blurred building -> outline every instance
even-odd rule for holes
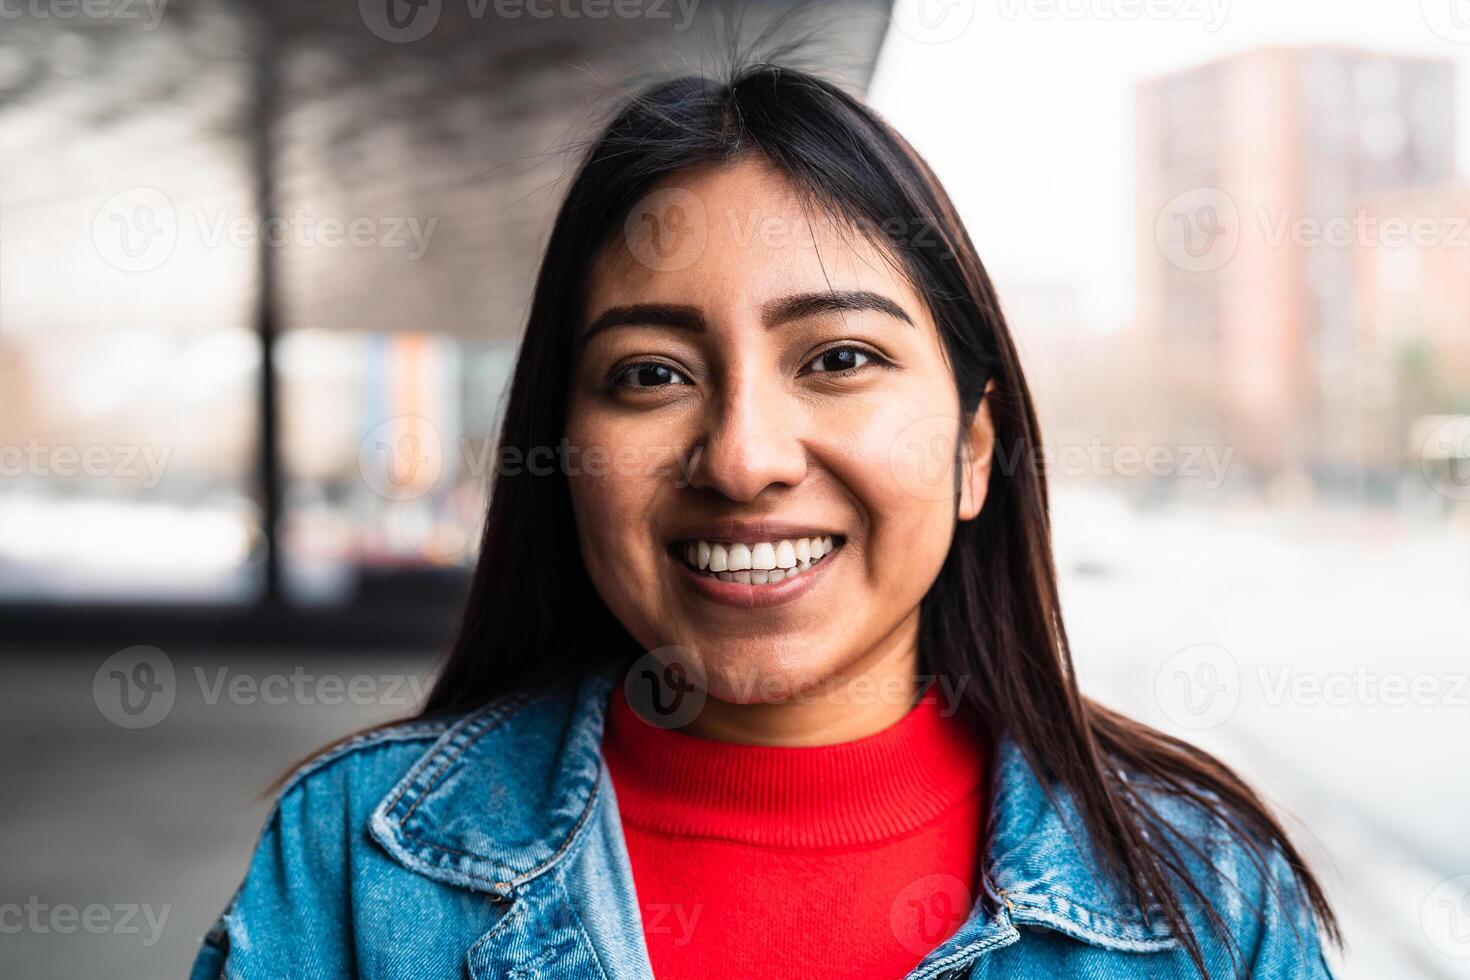
[[[1454,64],[1334,47],[1259,49],[1143,82],[1136,89],[1137,323],[1141,341],[1157,349],[1168,376],[1152,380],[1171,388],[1181,418],[1236,448],[1238,461],[1264,477],[1296,467],[1320,476],[1363,462],[1352,455],[1359,440],[1333,441],[1344,423],[1357,418],[1363,363],[1355,346],[1355,251],[1376,235],[1356,208],[1367,197],[1397,190],[1442,187],[1453,178],[1455,165]]]
[[[1459,184],[1384,193],[1364,199],[1358,209],[1366,222],[1379,230],[1377,241],[1355,242],[1352,254],[1354,343],[1360,382],[1361,443],[1349,448],[1376,466],[1390,467],[1414,454],[1412,435],[1421,420],[1445,413],[1470,414],[1470,189]]]

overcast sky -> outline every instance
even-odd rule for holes
[[[1454,59],[1458,66],[1458,162],[1462,181],[1470,169],[1470,0],[896,0],[895,26],[888,32],[871,92],[872,102],[925,154],[958,203],[983,259],[998,279],[1061,279],[1077,288],[1087,328],[1109,330],[1125,323],[1133,310],[1132,95],[1134,81],[1266,44],[1345,44],[1391,52]]]

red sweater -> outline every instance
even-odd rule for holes
[[[848,743],[816,747],[762,747],[714,741],[648,725],[631,710],[619,686],[611,702],[603,747],[618,800],[653,973],[657,980],[732,978],[891,980],[901,977],[963,923],[975,896],[986,793],[987,745],[954,716],[947,718],[932,694],[885,731]]]

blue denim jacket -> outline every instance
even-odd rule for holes
[[[191,976],[195,979],[298,980],[360,976],[390,980],[457,977],[649,979],[651,973],[613,789],[600,755],[604,711],[615,675],[603,672],[537,696],[511,696],[458,719],[408,723],[365,734],[318,758],[293,777],[276,805],[241,887],[203,943]],[[995,901],[978,903],[958,931],[927,955],[908,978],[1197,977],[1182,947],[1157,921],[1147,921],[1101,878],[1078,815],[1063,793],[1047,795],[1016,745],[1002,736],[997,745],[993,830],[984,885]],[[1229,925],[1251,977],[1329,977],[1309,909],[1282,857],[1274,856],[1268,881],[1219,827],[1179,802],[1159,801],[1173,827],[1203,847],[1214,868],[1192,867],[1193,877]],[[1227,945],[1190,909],[1212,977],[1233,975]]]

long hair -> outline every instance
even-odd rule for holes
[[[574,332],[582,316],[588,272],[640,198],[693,168],[716,166],[756,153],[781,171],[810,204],[881,240],[931,310],[952,370],[964,423],[973,417],[988,383],[997,454],[981,515],[958,525],[947,558],[921,605],[920,654],[926,675],[974,680],[962,685],[962,712],[972,723],[1008,732],[1037,771],[1069,792],[1096,843],[1106,871],[1139,902],[1155,905],[1203,975],[1203,954],[1185,914],[1187,897],[1204,900],[1168,835],[1150,832],[1161,820],[1141,786],[1147,784],[1196,804],[1237,832],[1260,869],[1273,846],[1283,852],[1331,939],[1342,942],[1322,889],[1270,810],[1232,770],[1198,749],[1092,702],[1079,693],[1059,606],[1037,416],[996,293],[958,214],[929,167],[900,135],[860,101],[821,77],[762,61],[741,65],[720,79],[683,76],[649,86],[628,100],[588,148],[549,234],[499,436],[501,459],[529,460],[533,449],[558,446],[564,434]],[[566,474],[558,468],[500,467],[494,480],[478,560],[458,633],[422,713],[432,715],[470,710],[504,694],[548,685],[637,649],[601,600],[580,562]],[[1220,915],[1205,903],[1207,922],[1225,932]]]

